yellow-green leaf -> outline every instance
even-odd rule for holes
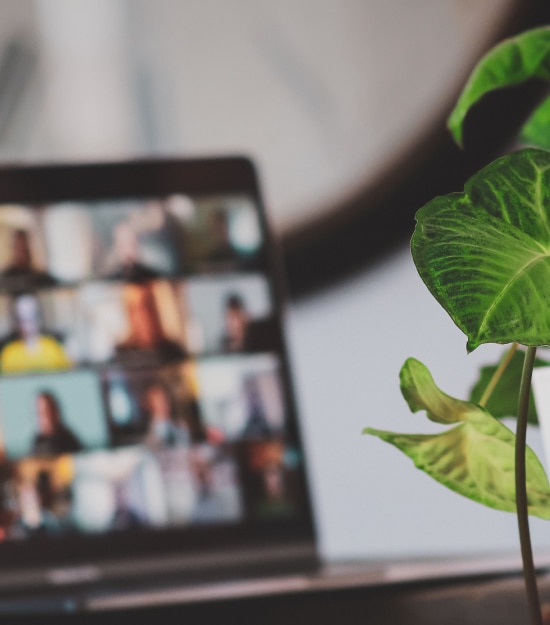
[[[473,500],[499,510],[516,512],[514,467],[515,434],[479,405],[449,397],[437,387],[428,369],[420,362],[411,358],[406,361],[401,372],[401,385],[403,394],[413,412],[426,410],[428,418],[439,423],[459,424],[439,434],[402,434],[367,428],[363,432],[375,436],[395,446],[411,458],[417,467],[448,488]],[[531,449],[526,449],[527,490],[529,514],[550,520],[550,484],[541,463]]]

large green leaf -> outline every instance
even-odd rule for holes
[[[547,98],[543,103],[538,106],[521,129],[520,136],[520,140],[522,144],[545,149],[550,151],[550,98]]]
[[[429,419],[436,422],[457,425],[440,434],[401,434],[368,428],[363,432],[376,436],[398,448],[413,460],[416,466],[447,487],[473,500],[493,508],[512,512],[516,511],[514,469],[515,435],[486,410],[472,403],[455,399],[445,394],[436,386],[428,369],[420,362],[411,358],[406,361],[400,373],[402,392],[412,411],[425,410]],[[550,485],[541,464],[532,450],[527,447],[526,454],[527,488],[529,514],[550,520]]]
[[[518,407],[519,389],[525,354],[524,350],[517,350],[511,360],[499,381],[496,385],[485,406],[492,415],[497,418],[516,417]],[[480,372],[480,377],[471,391],[469,400],[474,403],[478,403],[496,371],[498,365],[483,367]],[[539,423],[533,393],[531,390],[528,413],[528,422],[535,425]],[[537,358],[534,363],[535,367],[549,366],[550,362]]]
[[[543,27],[528,31],[517,36],[506,40],[496,46],[483,57],[474,69],[448,121],[449,128],[457,143],[461,146],[463,137],[463,124],[467,114],[473,105],[489,92],[501,88],[518,84],[530,79],[536,78],[550,81],[550,27]]]
[[[550,344],[550,153],[533,149],[527,149],[501,158],[484,168],[467,181],[464,193],[437,197],[418,211],[416,228],[411,243],[413,258],[420,275],[428,288],[468,338],[468,352],[487,342],[504,343],[515,342],[528,346]]]

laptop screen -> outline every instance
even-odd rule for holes
[[[94,557],[113,557],[241,544],[255,540],[269,544],[270,537],[312,537],[311,516],[280,319],[280,305],[267,230],[252,166],[242,159],[206,161],[33,168],[0,171],[0,567],[23,562],[52,564]]]

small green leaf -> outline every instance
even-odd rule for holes
[[[520,140],[522,144],[540,148],[550,151],[550,98],[547,98],[543,103],[538,106],[523,126],[520,133]]]
[[[516,351],[506,369],[487,402],[485,407],[495,418],[517,417],[519,389],[525,354],[522,350]],[[480,376],[470,395],[470,402],[478,403],[497,369],[497,365],[492,366],[486,366],[481,369]],[[531,391],[528,416],[529,423],[538,425],[538,417],[533,392]],[[535,367],[550,366],[550,362],[537,358],[535,362]]]
[[[486,94],[496,89],[516,85],[534,78],[550,80],[550,27],[543,27],[528,31],[517,36],[506,40],[497,45],[485,55],[475,67],[457,103],[448,120],[448,126],[456,142],[462,146],[463,134],[463,124],[467,114],[473,105],[479,101]]]
[[[416,466],[450,489],[473,500],[493,508],[512,512],[516,511],[514,469],[515,435],[486,410],[474,404],[456,399],[445,394],[436,386],[430,373],[422,363],[412,358],[406,361],[401,372],[402,391],[412,411],[426,410],[428,418],[439,423],[459,423],[441,434],[401,434],[368,428],[363,432],[376,436],[398,448],[411,458]],[[532,450],[527,447],[526,454],[527,487],[529,514],[550,520],[550,485],[541,464]]]
[[[468,338],[467,349],[471,351],[483,343],[517,343],[531,346],[550,345],[550,153],[533,149],[527,149],[501,158],[484,168],[467,181],[464,193],[437,197],[418,211],[416,228],[410,245],[418,272],[430,291]]]

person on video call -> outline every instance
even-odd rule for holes
[[[269,438],[272,432],[265,409],[260,390],[257,378],[252,376],[246,378],[243,382],[243,388],[247,406],[247,415],[246,422],[242,431],[241,436],[247,438]]]
[[[37,430],[32,447],[32,453],[36,455],[52,455],[66,453],[73,453],[79,451],[84,447],[76,436],[63,421],[58,401],[52,393],[44,391],[36,396],[35,403],[35,407],[37,422]]]
[[[134,229],[128,221],[121,221],[113,228],[113,246],[108,258],[106,274],[107,278],[123,280],[133,282],[138,282],[158,278],[161,274],[141,261],[140,256],[138,237]]]
[[[211,226],[210,238],[211,244],[210,250],[208,255],[208,259],[215,262],[232,261],[238,260],[239,256],[236,249],[232,245],[229,226],[229,216],[226,210],[220,208],[213,214],[210,226]]]
[[[125,530],[131,528],[141,527],[145,522],[130,503],[127,491],[127,485],[123,482],[116,482],[113,486],[115,505],[115,509],[110,524],[110,530]]]
[[[21,538],[45,535],[58,535],[70,530],[71,523],[70,518],[70,494],[67,489],[55,489],[51,472],[46,469],[40,469],[37,474],[35,480],[31,481],[27,479],[20,482],[18,490],[19,498],[20,516],[14,527],[14,536]]]
[[[189,429],[185,423],[180,421],[176,421],[174,417],[174,403],[167,388],[160,381],[149,386],[146,390],[144,396],[145,409],[148,417],[149,425],[145,441],[153,447],[173,447],[183,445],[187,445],[191,442],[191,437]]]
[[[216,487],[214,476],[214,452],[212,448],[204,445],[194,449],[191,458],[191,466],[194,478],[196,491],[196,496],[195,505],[191,517],[191,521],[195,523],[203,523],[218,522],[232,515],[232,509]]]
[[[257,505],[257,512],[262,516],[284,516],[293,513],[293,506],[288,496],[287,489],[285,482],[285,475],[284,468],[281,463],[276,463],[270,462],[261,470],[261,483],[262,497]]]
[[[224,328],[221,343],[221,350],[228,352],[251,351],[261,351],[273,349],[281,339],[273,316],[259,319],[252,319],[243,298],[237,293],[230,293],[225,300],[223,315],[223,324]]]
[[[30,289],[48,286],[55,284],[56,280],[47,272],[37,269],[33,261],[29,233],[23,229],[18,229],[13,231],[10,243],[11,253],[11,257],[6,268],[2,271],[0,279],[0,284],[15,289]]]
[[[184,358],[186,354],[181,345],[165,336],[161,323],[153,290],[151,283],[125,285],[123,289],[123,301],[128,320],[129,330],[126,338],[115,346],[115,358],[129,365],[139,365],[141,361],[150,361],[169,362]]]
[[[225,300],[224,311],[224,333],[222,339],[222,349],[229,352],[245,350],[247,341],[247,333],[250,319],[243,300],[239,294],[235,293],[231,293]]]
[[[37,298],[34,294],[26,293],[15,298],[12,310],[16,330],[15,335],[6,340],[0,352],[0,369],[2,373],[12,373],[26,371],[58,370],[70,367],[71,363],[59,341],[52,335],[44,332],[41,326],[40,312]]]

